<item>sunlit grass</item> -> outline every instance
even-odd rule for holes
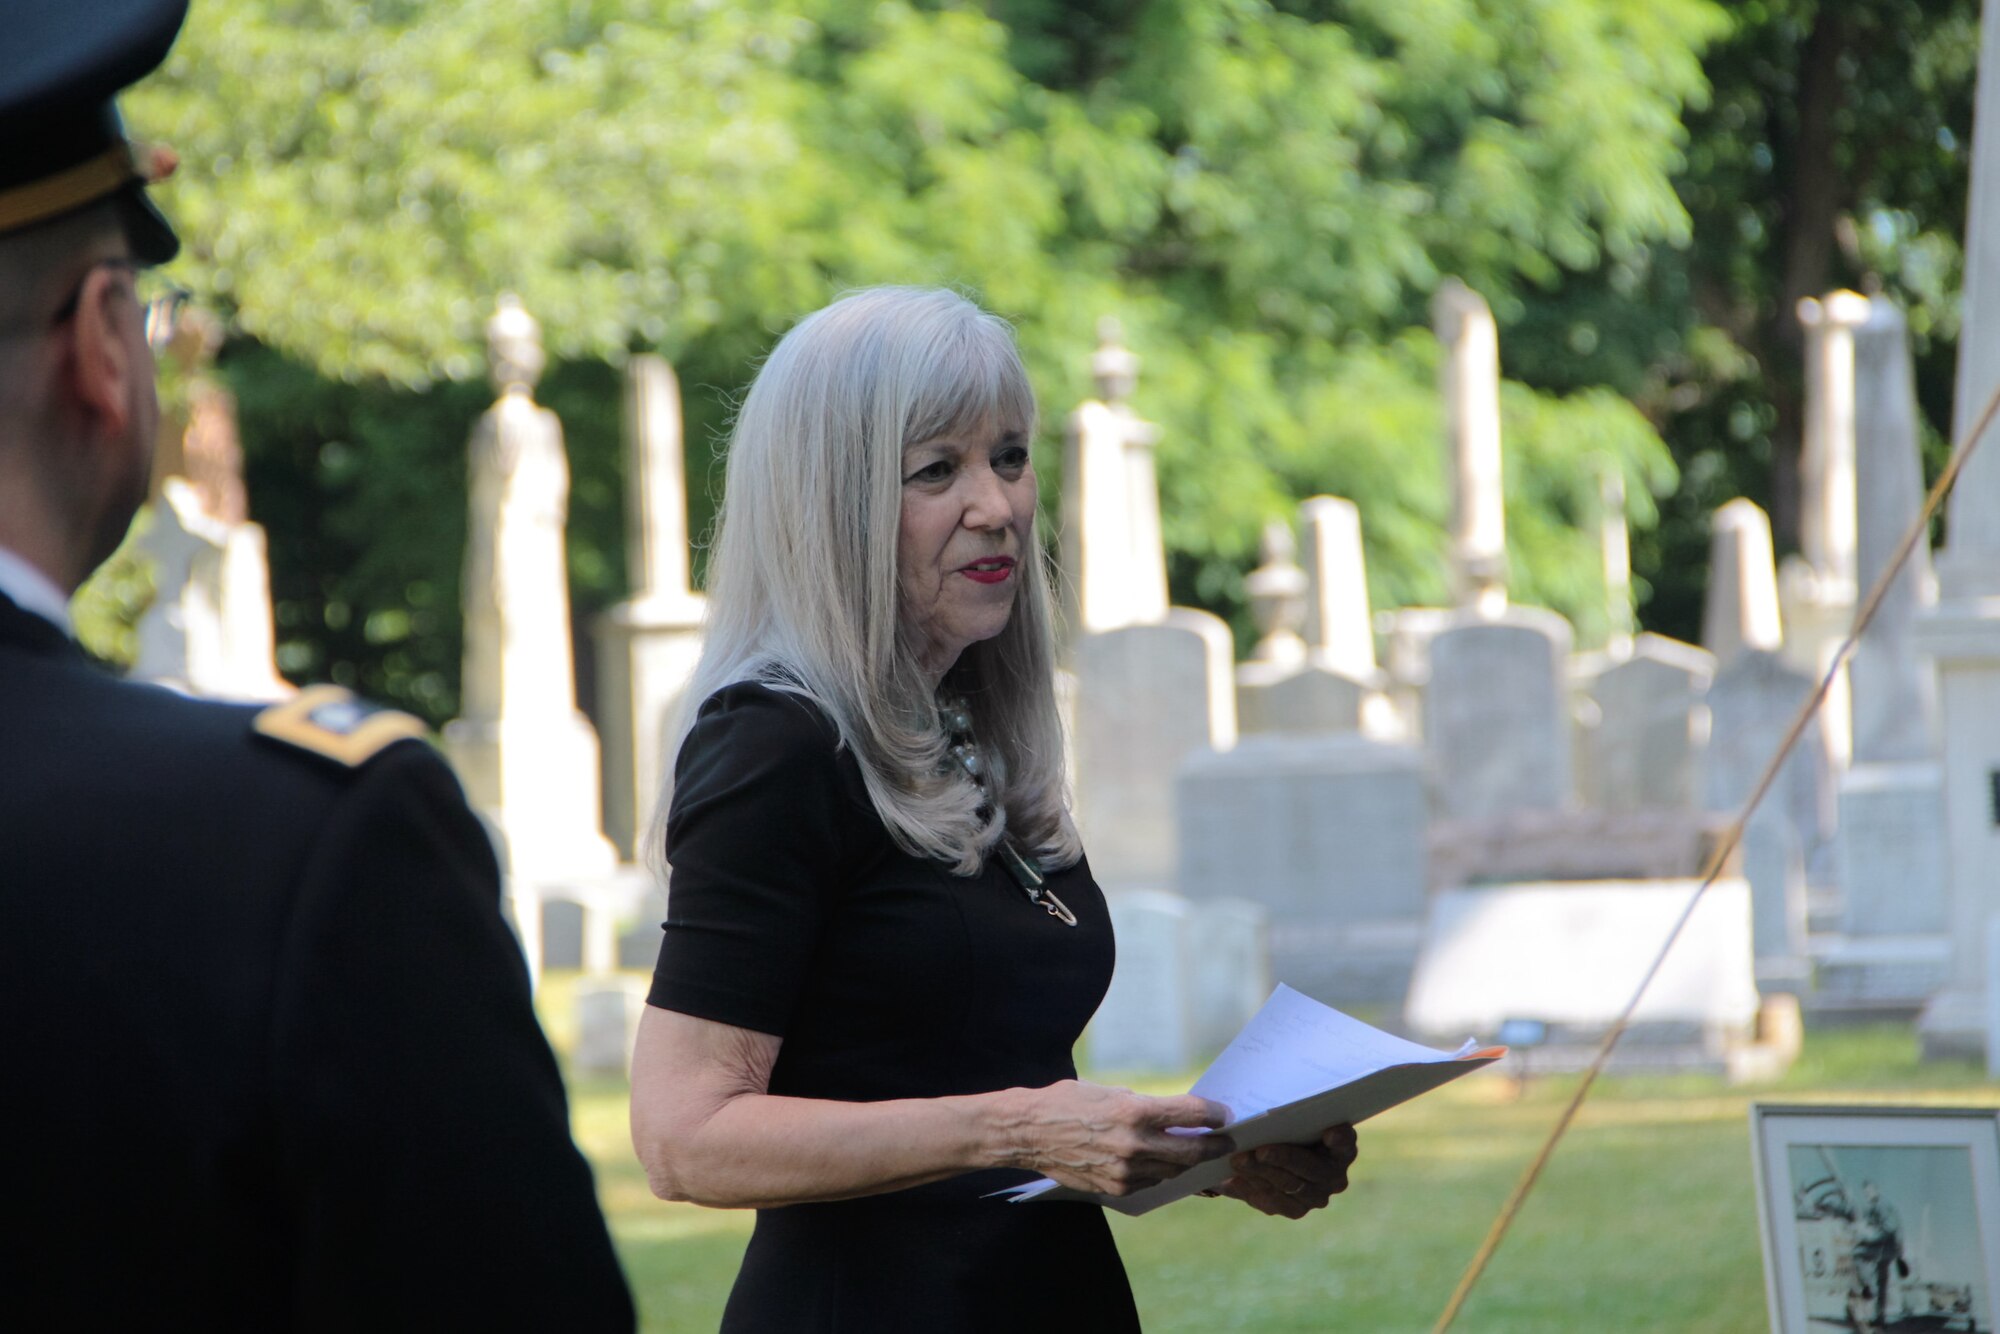
[[[1907,1029],[1869,1028],[1813,1033],[1795,1069],[1775,1084],[1739,1089],[1705,1076],[1607,1078],[1600,1083],[1457,1323],[1468,1334],[1760,1334],[1767,1328],[1748,1133],[1748,1108],[1754,1100],[1997,1105],[2000,1089],[1972,1064],[1924,1064]],[[1525,1088],[1490,1070],[1394,1110],[1364,1127],[1353,1187],[1330,1208],[1297,1224],[1264,1218],[1227,1200],[1191,1200],[1137,1219],[1111,1218],[1149,1334],[1205,1331],[1356,1331],[1373,1334],[1428,1330],[1499,1208],[1576,1086],[1571,1076],[1532,1079]],[[650,1334],[715,1330],[751,1224],[751,1214],[662,1203],[651,1196],[628,1144],[624,1082],[572,1081],[574,1134],[596,1167],[599,1191]],[[557,976],[541,995],[545,1022],[559,1048],[569,1044],[566,979]],[[1191,1077],[1140,1081],[1148,1092],[1180,1092]]]

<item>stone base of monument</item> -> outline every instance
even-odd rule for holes
[[[1816,935],[1809,940],[1815,975],[1815,987],[1806,1000],[1808,1012],[1817,1020],[1856,1022],[1875,1019],[1898,1022],[1913,1021],[1948,981],[1951,961],[1951,940],[1937,933],[1905,935]]]
[[[639,1020],[643,1012],[648,982],[640,978],[610,976],[584,979],[578,982],[574,995],[577,1036],[570,1063],[573,1071],[580,1075],[628,1074]]]
[[[1410,1033],[1447,1045],[1470,1036],[1489,1041],[1512,1021],[1538,1023],[1550,1039],[1523,1055],[1530,1070],[1580,1068],[1628,1003],[1699,883],[1693,880],[1507,884],[1446,889],[1435,894],[1403,1014]],[[1796,1050],[1796,1025],[1773,1024],[1762,1034],[1751,944],[1749,887],[1740,879],[1726,878],[1709,888],[1662,966],[1612,1059],[1613,1070],[1703,1070],[1736,1076],[1767,1069]],[[1787,999],[1776,1003],[1789,1014],[1797,1011]]]
[[[1430,829],[1428,861],[1432,886],[1445,888],[1468,884],[1548,881],[1664,880],[1699,877],[1726,823],[1716,816],[1668,810],[1613,812],[1589,810],[1523,811],[1483,820],[1433,822]],[[1724,874],[1741,874],[1733,859]]]

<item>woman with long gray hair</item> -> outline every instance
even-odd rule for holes
[[[1008,326],[950,291],[885,288],[854,293],[801,321],[773,350],[740,408],[730,449],[725,504],[709,566],[710,620],[679,736],[673,786],[651,844],[672,865],[665,937],[633,1061],[632,1130],[654,1191],[665,1198],[760,1211],[722,1326],[729,1331],[1000,1329],[1060,1312],[1072,1328],[1136,1330],[1134,1303],[1100,1209],[1080,1204],[1011,1205],[987,1195],[1041,1173],[1088,1192],[1129,1193],[1233,1149],[1224,1136],[1170,1132],[1223,1125],[1228,1109],[1195,1096],[1152,1097],[1076,1080],[1070,1051],[1108,985],[1114,953],[1109,919],[1067,807],[1049,597],[1035,525],[1034,401]],[[1270,1213],[1299,1217],[1345,1186],[1354,1140],[1345,1127],[1322,1144],[1238,1154],[1226,1192]]]

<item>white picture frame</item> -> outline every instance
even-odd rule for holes
[[[2000,1315],[2000,1108],[1870,1107],[1757,1103],[1750,1108],[1753,1157],[1771,1330],[1776,1334],[1901,1334],[1903,1330],[1947,1331],[1951,1334],[1994,1334]]]

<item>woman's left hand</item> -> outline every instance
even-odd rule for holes
[[[1231,1159],[1233,1175],[1220,1185],[1220,1194],[1241,1200],[1264,1213],[1296,1219],[1327,1204],[1331,1196],[1343,1192],[1348,1186],[1348,1170],[1358,1156],[1357,1136],[1352,1125],[1342,1125],[1327,1130],[1317,1145],[1268,1145],[1236,1155]]]

